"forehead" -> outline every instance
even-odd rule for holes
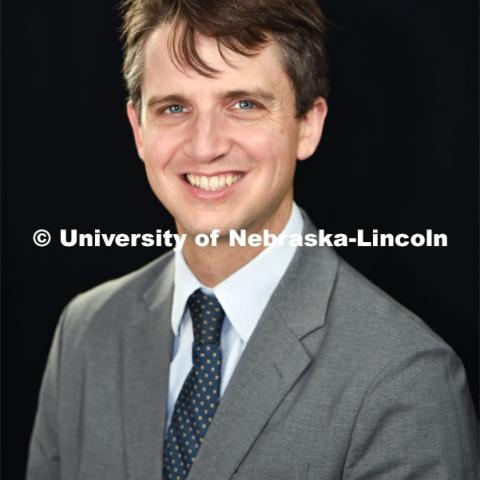
[[[197,89],[208,86],[238,88],[240,82],[245,86],[251,84],[277,90],[286,88],[291,89],[290,81],[282,66],[280,45],[273,40],[266,44],[259,52],[252,56],[242,55],[225,48],[220,52],[216,39],[197,34],[195,38],[196,49],[203,62],[219,72],[212,78],[201,74],[188,65],[179,65],[177,61],[172,59],[169,53],[169,45],[172,33],[170,26],[164,25],[154,30],[147,40],[145,46],[145,58],[142,91],[147,94],[150,89],[167,88],[180,88],[195,85]]]

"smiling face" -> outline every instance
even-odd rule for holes
[[[295,115],[295,95],[289,79],[282,67],[280,47],[274,42],[269,42],[256,56],[248,57],[224,50],[228,63],[220,55],[216,40],[201,36],[197,36],[197,47],[202,59],[220,72],[215,78],[206,77],[187,67],[179,69],[168,56],[168,26],[161,26],[152,33],[145,44],[145,59],[142,92],[141,120],[132,104],[127,107],[139,154],[144,162],[148,179],[155,194],[175,219],[178,232],[192,235],[207,233],[217,228],[226,236],[229,229],[245,229],[250,233],[267,229],[273,233],[279,233],[288,219],[293,199],[293,182],[296,160],[306,158],[312,154],[319,142],[326,111],[326,104],[324,98],[318,98],[310,111],[299,120]]]

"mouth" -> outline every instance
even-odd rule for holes
[[[244,173],[234,172],[209,176],[190,173],[184,175],[184,179],[191,185],[201,190],[208,192],[215,192],[224,189],[233,185],[239,181],[243,177]]]

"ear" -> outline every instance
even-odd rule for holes
[[[316,97],[312,106],[300,119],[300,130],[299,141],[297,149],[297,160],[304,160],[311,156],[317,148],[321,138],[324,124],[328,109],[326,100],[322,97]]]
[[[135,106],[131,100],[127,104],[127,115],[132,129],[137,150],[139,156],[143,161],[143,134],[139,116],[140,114]]]

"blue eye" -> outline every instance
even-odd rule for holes
[[[252,109],[256,107],[256,104],[253,102],[249,100],[242,100],[237,103],[239,109]]]
[[[169,114],[173,114],[182,113],[184,112],[184,108],[183,106],[178,104],[173,104],[175,105],[171,105],[165,109],[165,112]]]

